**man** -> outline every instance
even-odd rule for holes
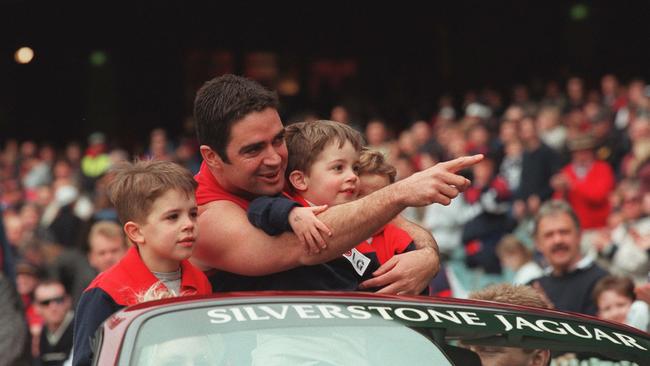
[[[112,221],[103,220],[93,224],[88,235],[88,252],[86,256],[78,249],[68,249],[61,254],[50,268],[50,277],[56,278],[62,281],[71,294],[75,306],[83,292],[97,274],[104,271],[120,260],[128,250],[122,229],[118,224]]]
[[[333,232],[327,243],[321,242],[321,252],[309,254],[292,232],[272,237],[248,223],[246,212],[249,202],[257,196],[279,194],[285,186],[285,172],[288,154],[284,139],[284,129],[277,110],[277,96],[254,82],[234,75],[226,75],[209,81],[198,91],[194,108],[201,153],[204,161],[196,178],[199,184],[197,195],[200,234],[195,255],[198,262],[225,271],[247,276],[261,276],[305,265],[324,263],[335,258],[363,241],[409,206],[421,206],[435,202],[447,204],[470,184],[467,179],[454,173],[479,161],[483,156],[465,157],[440,164],[354,202],[330,208],[318,216]],[[401,255],[375,272],[376,277],[362,283],[364,287],[383,287],[382,292],[417,294],[425,288],[439,267],[437,249],[429,235],[430,245],[422,245],[428,238],[410,225],[407,229],[421,249]]]
[[[599,229],[606,226],[611,209],[609,200],[609,196],[615,186],[615,175],[609,164],[596,158],[595,149],[598,145],[596,140],[591,134],[583,134],[573,138],[567,143],[571,154],[571,162],[562,168],[560,172],[551,178],[550,183],[555,191],[555,198],[565,199],[572,207],[580,221],[581,228],[587,230]]]
[[[99,273],[103,272],[118,262],[126,253],[127,247],[122,228],[116,223],[112,221],[100,221],[92,225],[89,235],[89,244],[88,261],[90,265]]]
[[[544,276],[532,282],[535,287],[541,288],[555,308],[565,311],[571,311],[595,316],[597,309],[591,295],[596,282],[608,273],[594,263],[590,257],[582,257],[580,249],[581,234],[580,229],[580,223],[575,213],[565,201],[549,201],[541,206],[535,220],[534,233],[537,248],[543,255],[548,265]]]
[[[503,347],[475,345],[469,348],[478,354],[481,360],[482,366],[544,366],[548,365],[550,358],[550,350],[546,349],[526,349],[511,347]],[[548,305],[536,290],[528,286],[504,284],[497,284],[470,294],[469,299],[492,301],[515,305],[539,307],[548,309]]]
[[[73,320],[72,301],[70,297],[66,292],[62,283],[56,280],[44,280],[36,288],[34,294],[34,299],[36,306],[36,310],[44,320],[44,324],[39,344],[40,353],[39,358],[42,366],[46,366],[63,365],[63,362],[69,357],[73,342]]]

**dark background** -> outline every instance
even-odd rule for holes
[[[300,93],[282,99],[284,119],[306,108],[326,116],[333,104],[352,102],[354,115],[360,120],[379,113],[399,128],[415,118],[430,118],[440,95],[447,92],[459,97],[467,90],[493,87],[508,96],[514,83],[525,83],[538,93],[547,79],[564,83],[572,74],[585,78],[588,87],[598,87],[598,79],[605,73],[615,73],[624,81],[634,77],[650,78],[650,8],[647,1],[630,1],[484,2],[414,5],[395,1],[384,7],[325,2],[321,5],[277,6],[244,3],[239,5],[187,2],[135,2],[127,6],[105,6],[83,3],[6,0],[0,3],[0,144],[8,138],[33,139],[59,145],[74,138],[83,141],[92,130],[104,130],[114,142],[128,148],[136,141],[144,140],[151,129],[161,125],[173,135],[181,132],[182,121],[191,114],[192,96],[201,82],[213,77],[216,69],[205,62],[213,52],[225,52],[232,58],[227,70],[242,74],[246,72],[246,55],[252,52],[270,52],[276,56],[280,78],[289,74],[300,85]],[[315,61],[354,62],[355,73],[336,86],[309,92],[309,82]],[[27,45],[36,51],[34,62],[19,66],[12,57],[17,48]],[[100,50],[107,58],[101,66],[92,65],[89,55]],[[575,17],[576,5],[582,4],[587,11],[585,17]]]

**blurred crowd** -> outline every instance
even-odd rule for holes
[[[383,151],[401,179],[444,160],[481,152],[486,158],[466,173],[473,185],[447,206],[436,205],[407,209],[404,215],[431,231],[439,246],[443,268],[431,285],[431,294],[462,297],[491,283],[506,282],[525,284],[542,275],[548,264],[534,243],[534,217],[544,202],[553,198],[567,201],[576,213],[582,229],[581,254],[597,262],[610,273],[631,280],[634,287],[648,284],[650,243],[650,88],[641,80],[620,81],[615,75],[604,75],[597,87],[587,88],[582,78],[569,78],[564,85],[548,81],[543,97],[533,99],[526,85],[517,85],[507,97],[493,90],[466,93],[460,101],[443,96],[433,117],[415,121],[386,121],[379,117],[358,122],[343,105],[333,107],[329,116],[304,116],[300,119],[328,119],[349,124],[365,133],[368,146]],[[0,255],[3,280],[14,283],[28,322],[33,355],[56,351],[43,347],[45,332],[53,333],[68,320],[81,293],[95,275],[114,264],[127,251],[125,241],[107,193],[111,166],[117,162],[135,158],[177,161],[195,174],[201,164],[196,140],[189,136],[168,136],[164,128],[151,131],[147,149],[139,155],[113,146],[102,132],[92,133],[84,143],[70,141],[62,150],[32,141],[19,141],[5,137],[0,156],[0,197],[2,249]]]

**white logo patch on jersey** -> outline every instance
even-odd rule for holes
[[[347,259],[352,264],[354,269],[359,275],[363,275],[370,263],[371,259],[367,257],[355,248],[343,254],[343,257]]]

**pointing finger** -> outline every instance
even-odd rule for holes
[[[453,173],[471,166],[479,162],[484,158],[483,154],[476,154],[476,155],[460,157],[452,160],[440,163],[436,165],[442,168]]]

